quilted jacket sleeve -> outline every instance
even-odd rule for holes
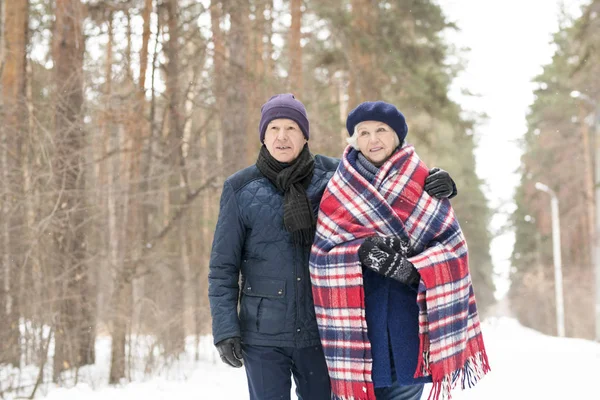
[[[230,183],[226,181],[221,195],[219,216],[214,236],[210,261],[209,282],[209,297],[212,319],[213,338],[215,344],[224,339],[240,335],[240,328],[237,310],[239,291],[239,274],[245,235],[245,228],[239,210],[234,191]]]

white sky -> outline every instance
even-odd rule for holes
[[[542,66],[549,63],[554,52],[551,42],[553,33],[558,30],[561,3],[571,15],[579,15],[579,6],[590,2],[586,0],[515,0],[493,1],[471,0],[438,0],[449,20],[456,22],[462,31],[448,36],[455,45],[472,49],[466,55],[468,62],[466,70],[456,81],[451,96],[469,111],[485,112],[490,118],[477,129],[479,144],[476,154],[478,175],[486,181],[485,193],[492,208],[499,211],[494,215],[491,225],[492,232],[503,228],[515,207],[512,198],[520,177],[516,173],[520,163],[521,152],[516,142],[526,133],[526,115],[533,100],[533,86],[530,80],[542,71]],[[510,232],[497,236],[492,243],[492,257],[495,272],[498,276],[496,297],[501,298],[508,289],[509,260],[514,242],[514,234]],[[476,99],[460,95],[460,89],[467,89],[471,92],[479,95]]]

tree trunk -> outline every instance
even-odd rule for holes
[[[28,129],[26,101],[26,48],[28,40],[28,0],[15,0],[2,5],[3,10],[2,33],[2,58],[0,59],[2,115],[2,124],[0,132],[2,171],[2,238],[2,264],[0,274],[0,318],[3,322],[0,331],[0,363],[7,363],[18,366],[20,361],[19,342],[19,286],[18,273],[22,267],[24,243],[18,239],[22,236],[21,228],[24,222],[22,206],[20,206],[22,195],[21,183],[23,178],[21,159],[22,143],[27,136]]]
[[[344,149],[347,144],[346,140],[349,136],[345,123],[349,112],[356,106],[356,96],[355,85],[351,82],[354,82],[352,77],[351,77],[349,73],[342,75],[336,84],[338,93],[337,102],[339,106],[339,119],[341,127],[340,130],[341,142],[341,148]],[[348,96],[346,101],[345,94],[345,81],[348,77],[351,83],[348,87]]]
[[[592,161],[592,153],[593,147],[590,142],[589,126],[585,121],[586,111],[584,106],[580,103],[580,114],[582,142],[583,166],[585,178],[585,187],[586,219],[586,224],[588,235],[586,242],[589,246],[581,246],[589,250],[582,259],[585,260],[586,265],[592,265],[595,258],[595,246],[593,246],[597,239],[600,232],[596,232],[595,225],[595,218],[594,169]]]
[[[167,215],[171,220],[171,213],[176,214],[183,205],[184,190],[173,190],[177,187],[189,188],[183,150],[184,121],[182,117],[184,108],[180,76],[182,72],[180,58],[181,49],[178,42],[180,36],[178,12],[179,8],[177,0],[170,0],[166,3],[167,21],[169,33],[169,40],[165,49],[168,61],[166,68],[166,83],[169,108],[168,116],[169,120],[167,142],[170,154],[171,167],[180,174],[172,174],[169,192],[169,209]],[[171,293],[170,298],[171,304],[170,323],[168,324],[166,350],[167,354],[178,354],[184,351],[185,345],[185,335],[183,319],[184,305],[184,281],[185,271],[181,260],[175,260],[169,272],[171,279],[170,285]],[[181,243],[176,241],[170,244],[176,247],[172,254],[181,253]],[[176,227],[183,230],[183,225],[179,222]]]
[[[118,203],[116,192],[116,187],[121,186],[119,179],[128,179],[126,161],[124,151],[119,158],[107,160],[108,164],[108,234],[107,241],[109,248],[110,270],[116,272],[110,304],[111,335],[112,339],[111,348],[111,362],[109,376],[109,384],[119,383],[121,379],[125,378],[126,364],[125,353],[131,288],[129,284],[130,276],[126,270],[126,255],[129,249],[128,241],[120,239],[127,227],[129,221],[125,221],[119,226],[118,207],[122,200],[126,202],[128,193]],[[112,13],[109,13],[108,25],[107,63],[105,67],[107,98],[106,109],[108,113],[106,122],[112,122],[104,134],[104,150],[107,154],[111,148],[124,149],[126,140],[122,127],[119,125],[119,133],[117,138],[113,138],[113,122],[117,124],[124,121],[117,120],[113,121],[113,117],[118,111],[111,109],[112,87],[112,78],[113,20]],[[109,145],[113,141],[117,143],[114,147]],[[123,215],[123,219],[127,218],[127,215]]]
[[[208,227],[208,223],[210,211],[211,191],[209,191],[204,197],[201,205],[199,209],[198,218],[200,228],[199,245],[196,253],[199,253],[197,261],[198,264],[197,273],[194,280],[196,290],[194,294],[195,329],[196,341],[195,351],[196,349],[195,359],[199,360],[200,341],[204,320],[204,312],[205,308],[202,299],[207,298],[207,293],[204,293],[203,288],[207,280],[208,272],[208,244],[209,238]],[[205,182],[209,174],[208,169],[208,156],[209,153],[207,135],[208,137],[208,131],[201,132],[200,143],[200,180]]]
[[[5,13],[4,6],[4,0],[0,0],[0,77],[2,74],[5,61],[5,45],[4,40],[5,32],[5,22],[4,17]]]
[[[99,161],[96,166],[98,187],[96,199],[98,206],[103,212],[104,220],[99,234],[102,238],[99,251],[104,255],[99,262],[100,267],[96,271],[96,280],[100,286],[110,287],[110,283],[112,274],[106,274],[106,270],[113,272],[117,262],[118,238],[115,233],[116,215],[115,198],[113,180],[113,169],[114,157],[109,157],[114,118],[112,108],[112,86],[113,46],[114,41],[113,28],[113,13],[109,11],[106,22],[107,28],[106,61],[104,67],[103,103],[104,107],[101,117],[96,150]],[[108,322],[108,314],[105,290],[99,290],[97,299],[99,320]]]
[[[257,112],[265,101],[266,93],[265,65],[264,54],[264,39],[266,28],[266,20],[264,15],[266,8],[266,0],[257,0],[255,3],[255,18],[250,24],[248,36],[251,40],[249,44],[250,49],[248,62],[251,79],[248,80],[249,93],[247,114],[249,118],[247,136],[249,139],[246,148],[246,164],[251,164],[255,161],[261,146],[260,140],[256,140],[257,134],[256,134],[261,114]]]
[[[24,192],[26,196],[25,203],[25,216],[27,233],[26,238],[28,245],[26,257],[27,261],[23,269],[27,275],[27,283],[24,289],[29,289],[27,300],[29,312],[27,317],[35,321],[40,321],[41,314],[39,305],[43,304],[44,296],[44,289],[42,269],[42,258],[39,241],[36,234],[36,218],[39,208],[39,185],[34,183],[35,157],[31,143],[34,141],[38,134],[36,122],[36,115],[34,115],[32,81],[33,83],[33,70],[31,63],[27,63],[26,96],[29,140],[23,150],[23,170]]]
[[[111,362],[109,378],[109,384],[117,384],[125,377],[126,365],[125,353],[127,333],[128,312],[131,299],[132,282],[131,270],[126,268],[122,268],[117,275],[112,295],[113,303],[111,309],[113,310],[112,331]]]
[[[275,61],[273,58],[274,49],[272,40],[273,32],[273,20],[274,0],[265,0],[265,8],[269,15],[269,18],[266,20],[264,25],[266,38],[265,43],[266,44],[264,57],[265,63],[265,84],[268,92],[272,92],[272,84],[275,73]]]
[[[255,33],[256,33],[256,52],[255,71],[257,86],[255,96],[258,100],[259,106],[265,101],[266,89],[269,82],[266,78],[266,73],[267,69],[266,64],[271,55],[270,54],[266,55],[265,36],[269,34],[268,39],[270,42],[270,30],[267,25],[267,20],[264,13],[268,10],[267,0],[257,0],[256,3]]]
[[[79,0],[56,0],[56,16],[53,41],[55,80],[57,87],[55,122],[55,144],[54,169],[59,208],[55,214],[54,241],[57,252],[56,266],[59,301],[56,325],[54,369],[53,381],[57,381],[62,370],[94,363],[95,325],[94,304],[95,299],[89,286],[89,272],[86,264],[85,187],[83,163],[85,140],[81,117],[83,101],[83,57],[85,45],[82,30],[82,7]]]
[[[352,0],[352,19],[353,37],[351,49],[350,76],[351,82],[354,86],[350,94],[350,98],[355,93],[361,101],[375,101],[381,99],[381,88],[379,82],[379,75],[368,47],[364,42],[370,40],[374,37],[373,27],[376,22],[373,5],[369,0]],[[348,105],[350,110],[357,106],[357,101],[355,100]]]
[[[132,267],[130,253],[133,244],[127,242],[129,238],[127,237],[131,215],[129,213],[129,190],[120,197],[113,196],[115,211],[112,215],[117,216],[116,207],[121,204],[123,209],[120,218],[114,222],[115,235],[120,243],[115,262],[116,276],[111,301],[112,332],[111,367],[109,377],[109,384],[116,384],[126,377],[127,366],[126,357],[126,346],[131,313],[132,293],[132,284],[134,271]],[[127,151],[123,151],[118,163],[110,163],[113,168],[111,175],[119,187],[127,187],[129,180],[130,157]],[[117,149],[126,149],[128,140],[128,133],[124,125],[128,122],[122,119],[118,124]],[[116,199],[120,200],[117,205]]]
[[[146,76],[148,60],[148,51],[151,29],[151,20],[150,20],[152,13],[153,7],[152,0],[145,0],[145,4],[144,9],[142,13],[143,21],[144,21],[142,39],[142,48],[140,51],[140,60],[139,81],[138,90],[139,88],[139,93],[145,103],[144,95],[145,91]]]
[[[247,83],[247,49],[248,45],[246,33],[249,21],[249,0],[234,0],[228,3],[231,26],[229,34],[229,60],[227,77],[229,82],[225,88],[225,108],[221,114],[224,143],[223,154],[227,156],[223,168],[226,177],[246,166],[244,154],[247,141],[246,134],[248,126],[247,108],[248,104]]]
[[[290,41],[289,47],[290,51],[290,65],[289,82],[291,92],[301,99],[303,98],[303,92],[304,88],[303,83],[302,52],[301,40],[302,0],[290,0],[291,10],[291,16]]]
[[[155,143],[155,126],[156,104],[155,79],[157,68],[158,48],[161,32],[160,18],[155,18],[155,36],[153,46],[153,56],[150,62],[150,81],[149,83],[150,97],[147,121],[144,121],[146,136],[148,141],[141,160],[141,171],[143,176],[141,181],[140,188],[144,201],[142,207],[142,224],[141,239],[144,247],[150,239],[151,221],[155,213],[153,205],[147,200],[147,193],[153,187],[150,181],[153,174],[154,165],[153,154]],[[151,274],[146,274],[143,278],[143,293],[144,301],[140,310],[140,318],[145,326],[155,326],[155,314],[149,300],[155,299],[155,292],[152,287],[155,277]],[[144,17],[144,25],[148,24],[148,45],[144,48],[148,51],[150,35],[151,12],[145,12],[148,18]],[[145,4],[152,6],[152,1],[149,0],[150,4]],[[144,89],[146,84],[144,81]]]
[[[148,133],[148,142],[146,146],[146,150],[141,161],[143,165],[141,169],[143,176],[140,187],[140,191],[146,200],[146,193],[153,187],[150,182],[154,168],[154,162],[153,158],[156,132],[156,102],[155,79],[158,68],[157,64],[160,32],[162,28],[160,18],[156,18],[155,32],[157,32],[153,45],[153,56],[150,63],[151,67],[150,80],[150,99],[148,120],[144,128]],[[149,304],[156,299],[156,291],[153,285],[156,281],[155,275],[151,274],[146,274],[143,278],[144,304],[141,308],[141,319],[146,326],[156,326],[157,323],[155,310]],[[153,214],[154,206],[148,201],[144,201],[142,208],[143,210],[141,239],[144,246],[147,246],[151,236],[151,218],[153,218]],[[145,19],[145,23],[150,24],[150,19]],[[148,18],[152,13],[148,13]]]
[[[135,158],[132,165],[132,180],[139,183],[135,186],[137,203],[130,205],[138,210],[137,215],[138,220],[134,238],[138,251],[135,255],[134,260],[141,255],[140,251],[144,244],[147,237],[148,221],[150,212],[146,212],[145,197],[148,187],[149,171],[142,172],[143,154],[144,141],[148,138],[151,132],[151,124],[145,123],[147,119],[147,103],[145,93],[149,51],[149,45],[151,29],[151,17],[153,10],[153,0],[146,0],[142,14],[143,22],[142,45],[140,52],[139,79],[137,87],[137,98],[135,106],[134,120],[130,126],[133,143],[132,147]],[[141,277],[135,281],[133,290],[135,307],[134,314],[142,327],[145,321],[144,301],[138,301],[145,296],[146,277]],[[145,122],[140,125],[139,121]]]
[[[213,94],[216,100],[216,110],[219,117],[216,123],[217,127],[215,130],[216,140],[216,151],[217,165],[215,166],[218,171],[223,171],[223,120],[226,119],[224,84],[226,76],[225,60],[226,56],[223,35],[220,26],[222,15],[222,6],[220,1],[212,1],[210,9],[211,19],[211,28],[212,32],[214,53],[213,58]],[[223,178],[223,174],[219,178],[219,185]]]
[[[145,107],[145,81],[148,59],[148,49],[150,34],[150,19],[153,7],[152,0],[145,0],[145,6],[142,15],[144,21],[142,39],[142,47],[140,51],[139,80],[133,110],[126,115],[124,137],[125,148],[130,149],[129,157],[123,160],[123,168],[127,168],[124,174],[127,178],[128,191],[124,199],[126,204],[125,211],[125,243],[123,261],[120,265],[113,295],[113,343],[111,351],[111,366],[109,380],[109,384],[117,384],[121,379],[126,378],[127,364],[125,352],[128,332],[131,328],[133,308],[135,266],[141,257],[144,233],[142,211],[140,196],[142,188],[141,182],[141,159],[143,148],[143,141],[148,131],[146,124],[139,124],[138,120],[143,120]],[[129,44],[126,59],[131,57]],[[126,65],[131,65],[130,59]]]

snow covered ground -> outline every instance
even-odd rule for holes
[[[549,337],[521,326],[515,320],[507,318],[495,318],[484,321],[483,330],[492,370],[476,387],[462,392],[455,392],[455,400],[546,399],[600,399],[596,384],[600,376],[600,344],[584,340]],[[144,378],[144,365],[138,363],[132,373],[138,381],[117,387],[107,386],[110,343],[108,339],[100,338],[97,343],[97,364],[82,370],[78,384],[70,388],[57,388],[51,385],[42,387],[36,398],[48,400],[133,400],[137,399],[150,400],[248,400],[245,375],[243,369],[232,369],[222,364],[211,345],[210,338],[206,337],[201,342],[201,361],[194,362],[190,344],[189,355],[158,369],[153,378]],[[7,378],[6,371],[0,370],[0,382]],[[429,394],[426,388],[424,399]]]

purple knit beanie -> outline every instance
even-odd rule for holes
[[[299,126],[307,140],[309,139],[309,123],[306,110],[303,104],[295,98],[293,94],[288,93],[284,94],[278,94],[271,97],[261,108],[261,119],[259,125],[260,140],[263,144],[267,125],[273,120],[281,118],[286,119],[290,119],[296,122]]]

